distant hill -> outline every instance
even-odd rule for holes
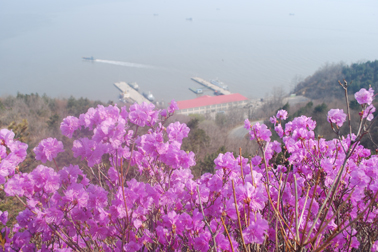
[[[368,88],[370,84],[374,90],[378,90],[378,60],[370,61],[363,63],[356,63],[349,66],[342,64],[327,64],[314,73],[313,75],[298,83],[294,90],[297,95],[303,95],[312,99],[319,99],[333,97],[343,97],[343,92],[338,83],[339,79],[341,81],[345,80],[350,84],[349,91],[351,94],[356,92],[361,88]]]

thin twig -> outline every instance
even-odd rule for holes
[[[224,221],[223,217],[221,217],[221,220],[224,227],[229,241],[231,248],[232,252],[234,252],[234,250],[233,246],[232,241],[227,228]]]
[[[306,233],[308,223],[310,216],[311,210],[316,193],[316,191],[318,184],[320,180],[320,171],[319,169],[316,175],[316,179],[315,186],[313,191],[312,198],[310,203],[308,212],[305,224],[303,231],[303,234],[301,240],[301,248],[302,246],[304,241],[305,235],[305,231]]]
[[[298,194],[297,181],[296,174],[293,174],[294,179],[295,193],[295,220],[296,236],[296,240],[299,241],[299,233],[298,216]],[[295,247],[296,249],[296,246]]]
[[[277,205],[277,211],[280,211],[280,198],[281,188],[282,178],[283,174],[281,173],[280,172],[279,186],[278,190]],[[276,247],[276,252],[280,251],[279,250],[278,241],[278,219],[276,219],[275,230]]]
[[[311,235],[319,218],[327,204],[328,200],[330,200],[330,204],[332,204],[333,199],[339,184],[340,184],[342,175],[346,166],[346,163],[348,159],[348,156],[350,152],[351,148],[349,146],[348,151],[348,153],[347,153],[341,168],[338,173],[337,177],[332,184],[330,189],[322,205],[319,210],[317,215],[314,221],[304,242],[306,244]],[[324,214],[325,217],[327,215],[329,208],[329,206]]]
[[[137,125],[136,130],[132,139],[133,139],[133,142],[130,154],[130,158],[128,164],[128,166],[126,172],[124,176],[126,177],[129,171],[131,165],[131,161],[135,145],[135,138],[137,135],[137,131],[138,133],[139,125],[138,127]]]
[[[324,226],[322,225],[319,226],[318,231],[315,235],[313,239],[308,242],[308,243],[312,243],[316,238],[318,235],[322,233],[324,229],[328,227],[328,225],[334,218],[338,213],[340,209],[342,209],[344,206],[350,199],[355,189],[354,188],[350,194],[349,194],[347,198],[338,208],[334,213],[332,217],[328,219]]]
[[[286,222],[279,211],[277,211],[273,204],[272,200],[271,199],[270,195],[268,195],[268,198],[271,205],[279,220],[281,225],[282,229],[284,229],[284,226],[282,225],[285,224],[288,230],[294,238],[295,236],[295,235],[288,224]],[[264,184],[265,188],[266,187],[268,186]],[[297,242],[296,239],[295,242]],[[283,222],[283,224],[281,223]],[[298,244],[299,246],[299,243]]]
[[[59,168],[56,162],[55,158],[53,158],[54,163],[56,167],[56,171],[59,171]]]
[[[247,248],[245,243],[243,235],[241,222],[240,217],[239,211],[238,210],[236,196],[235,191],[234,180],[232,180],[233,195],[234,197],[235,207],[238,219],[239,228],[241,236],[243,247],[245,251],[246,252],[247,252]]]
[[[342,229],[337,232],[333,233],[321,247],[317,248],[314,252],[317,252],[322,250],[329,245],[334,238],[335,237],[357,221],[358,220],[361,218],[368,208],[369,209],[375,202],[375,200],[378,194],[378,191],[377,191],[370,203],[354,220],[350,222]],[[345,220],[339,225],[341,226],[343,225],[346,220]]]
[[[202,202],[201,201],[201,197],[198,185],[197,187],[197,191],[199,199],[199,202],[201,210],[203,217],[203,219],[211,234],[213,241],[213,247],[215,250],[215,251],[217,250],[217,246],[216,239],[217,234],[214,234],[211,229],[210,224],[207,222],[203,208]]]
[[[302,210],[302,211],[299,221],[299,227],[301,224],[302,220],[306,207],[305,208],[307,201],[310,189],[310,188],[309,186],[306,194],[306,196],[305,201],[303,206],[304,206]]]
[[[241,171],[241,175],[243,183],[243,186],[245,184],[243,171],[242,162],[241,147],[239,147],[240,162]]]
[[[252,159],[251,157],[250,163],[250,167],[251,173],[252,183],[255,188],[257,187],[254,179],[253,172]]]
[[[344,80],[344,86],[339,80],[338,82],[344,90],[345,92],[346,104],[347,108],[348,122],[350,134],[350,136],[352,135],[351,118],[350,114],[349,101],[347,90],[348,86],[348,84],[346,80]]]

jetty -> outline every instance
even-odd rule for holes
[[[128,83],[124,82],[118,82],[113,85],[121,92],[120,96],[121,100],[127,103],[133,103],[137,102],[139,104],[143,103],[141,102],[152,103],[141,94],[129,85]]]
[[[228,95],[232,93],[231,92],[211,83],[210,82],[198,77],[193,77],[190,79],[212,90],[218,94],[224,95]]]

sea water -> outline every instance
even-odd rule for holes
[[[0,0],[0,95],[14,95],[18,92],[46,94],[53,97],[83,97],[105,101],[117,101],[118,92],[112,84],[117,81],[138,82],[141,91],[151,91],[157,100],[179,100],[196,98],[188,88],[200,88],[190,78],[196,76],[207,80],[218,79],[228,85],[231,92],[240,93],[250,98],[262,98],[275,87],[281,87],[289,92],[297,80],[312,74],[326,63],[349,63],[378,59],[378,1],[341,1],[321,0],[313,1],[291,0],[284,1],[276,0],[267,1],[241,0],[230,1],[214,0],[174,0],[84,1],[14,0],[10,1]],[[83,60],[82,56],[98,59],[94,61]]]

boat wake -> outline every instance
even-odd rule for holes
[[[122,66],[128,67],[141,68],[155,68],[155,67],[148,65],[141,64],[129,62],[116,61],[108,60],[96,59],[93,61],[108,64],[110,64]]]

